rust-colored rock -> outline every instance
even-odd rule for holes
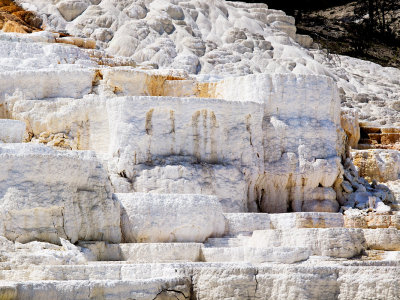
[[[387,228],[395,228],[400,229],[400,215],[396,214],[381,214],[371,213],[367,215],[344,215],[344,221],[345,227],[350,228],[362,228],[366,229]]]
[[[40,27],[42,23],[41,19],[36,16],[33,12],[26,11],[12,1],[8,0],[0,0],[0,29],[6,32],[26,33],[30,33],[41,30]]]
[[[61,43],[73,45],[77,46],[81,48],[91,49],[95,49],[96,47],[96,42],[94,39],[88,38],[83,38],[77,37],[70,36],[66,37],[58,38],[56,40],[57,43]]]
[[[360,124],[360,129],[361,137],[359,141],[357,148],[360,149],[387,149],[400,150],[400,128],[396,127],[379,127],[363,126],[363,124]]]

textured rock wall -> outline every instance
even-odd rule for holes
[[[0,171],[0,235],[4,236],[13,241],[26,242],[37,240],[59,243],[59,236],[74,242],[78,240],[104,240],[112,242],[119,242],[121,237],[119,216],[120,212],[119,203],[111,199],[111,188],[105,171],[93,152],[69,152],[52,150],[43,146],[12,144],[0,146],[0,159],[2,167]]]
[[[19,100],[15,97],[8,101],[7,108],[8,114],[27,123],[34,140],[60,146],[64,144],[71,149],[88,149],[106,153],[111,156],[108,164],[112,182],[116,192],[196,193],[217,194],[226,212],[251,211],[277,212],[296,211],[338,211],[338,204],[333,186],[340,172],[340,156],[343,150],[343,144],[340,138],[339,99],[333,81],[327,77],[291,75],[252,75],[244,77],[227,79],[207,84],[207,96],[221,99],[197,99],[198,93],[189,98],[145,97],[141,95],[162,93],[167,77],[152,77],[144,72],[130,72],[134,77],[129,81],[123,68],[110,73],[105,71],[98,87],[106,93],[114,93],[116,86],[122,94],[138,93],[137,97],[119,97],[110,101],[101,96],[86,96],[81,100],[56,99],[49,101]],[[89,90],[88,83],[82,80],[80,93]],[[175,85],[187,86],[187,80],[175,80]]]
[[[399,206],[386,187],[360,177],[349,156],[348,147],[357,143],[360,129],[356,113],[351,110],[340,113],[339,102],[351,105],[347,100],[350,94],[374,115],[379,104],[358,93],[362,89],[390,99],[396,96],[396,72],[342,57],[333,61],[324,51],[303,49],[296,41],[311,46],[312,39],[295,35],[294,19],[260,4],[197,0],[123,0],[20,0],[24,8],[34,10],[43,17],[45,26],[75,33],[80,37],[65,37],[46,31],[26,35],[0,33],[0,298],[35,299],[190,299],[354,299],[399,299],[398,277],[400,244],[399,213],[388,211]],[[397,173],[379,162],[378,171],[384,177]],[[376,154],[372,160],[397,161],[395,155],[385,159]],[[264,73],[234,78],[230,76],[250,73]],[[250,212],[290,212],[282,215]],[[399,136],[395,129],[384,137]],[[318,211],[338,211],[340,205],[345,214]],[[110,53],[130,56],[113,58]]]
[[[358,171],[359,175],[363,177],[369,181],[375,180],[381,182],[393,181],[399,179],[400,169],[400,155],[399,151],[393,150],[369,149],[371,150],[358,150],[352,151],[353,161]]]

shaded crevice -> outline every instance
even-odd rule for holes
[[[62,229],[66,238],[70,241],[71,241],[71,238],[66,234],[65,227],[65,222],[64,209],[61,209],[61,213],[63,221],[63,224]]]
[[[256,283],[254,296],[256,299],[258,290],[259,283],[257,277],[257,276],[259,272],[257,268],[255,271],[254,278]]]
[[[165,292],[170,292],[181,295],[186,299],[190,299],[190,296],[191,295],[187,296],[181,291],[176,290],[172,289],[163,289],[155,296],[156,297],[152,299],[155,300],[159,297],[159,296]],[[176,295],[174,295],[175,298],[179,300],[179,297]]]

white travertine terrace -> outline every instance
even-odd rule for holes
[[[293,18],[264,5],[225,1],[131,0],[18,0],[19,4],[41,17],[47,30],[25,35],[0,32],[0,299],[353,299],[399,299],[400,206],[398,152],[393,150],[348,151],[359,143],[361,122],[396,125],[396,98],[399,94],[398,71],[347,57],[333,58],[316,48],[310,37],[297,35]],[[54,31],[66,31],[73,36],[61,38]],[[393,191],[378,182],[386,181]]]
[[[210,99],[142,96],[140,90],[136,89],[137,96],[123,96],[129,92],[122,88],[121,96],[111,99],[106,96],[111,87],[125,86],[117,80],[116,68],[111,85],[109,72],[105,72],[98,88],[104,90],[105,96],[82,95],[82,99],[57,98],[38,100],[27,100],[11,97],[5,105],[8,114],[27,123],[32,134],[40,139],[68,132],[69,143],[76,149],[103,152],[109,155],[109,169],[115,192],[199,193],[215,194],[219,197],[226,212],[262,211],[267,212],[306,211],[337,211],[339,207],[333,187],[340,173],[340,157],[343,147],[340,134],[339,101],[332,79],[308,75],[250,75],[239,79],[231,78],[212,84],[212,95],[220,99]],[[141,89],[146,90],[153,84],[152,88],[161,90],[150,76],[148,84]],[[83,73],[75,79],[79,87],[81,77],[90,78],[90,73]],[[143,77],[145,73],[131,71],[134,84],[136,76]],[[245,87],[251,84],[260,86],[251,90]],[[58,74],[53,74],[52,79],[56,80]],[[304,109],[311,103],[310,109]]]

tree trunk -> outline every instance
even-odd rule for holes
[[[370,28],[373,29],[375,28],[375,13],[374,0],[368,0],[368,8],[369,16]]]

